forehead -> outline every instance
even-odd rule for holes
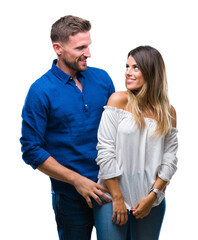
[[[91,41],[90,32],[86,31],[88,32],[80,32],[72,36],[71,34],[69,37],[69,39],[66,44],[68,45],[66,46],[76,46],[74,47],[83,46],[87,46],[91,44]]]
[[[131,65],[137,64],[134,58],[130,55],[127,60],[127,62],[130,66]]]

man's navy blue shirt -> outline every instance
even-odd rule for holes
[[[32,84],[26,98],[22,113],[22,136],[20,140],[22,145],[23,158],[26,163],[31,165],[35,169],[50,156],[54,158],[61,164],[94,181],[97,181],[98,167],[95,161],[97,154],[96,146],[97,142],[97,132],[103,108],[111,94],[115,91],[114,86],[110,77],[104,70],[88,67],[86,71],[78,73],[77,78],[82,83],[83,91],[81,92],[77,87],[72,77],[68,75],[56,66],[56,61],[55,59],[50,70],[40,78]],[[77,200],[80,196],[72,185],[56,180],[51,178],[52,186],[52,191],[64,194]]]

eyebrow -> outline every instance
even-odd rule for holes
[[[139,65],[138,64],[134,64],[131,66],[136,67],[140,68],[139,67]],[[128,62],[127,64],[126,62],[126,66],[129,66]]]

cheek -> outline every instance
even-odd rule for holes
[[[144,83],[144,79],[142,75],[143,74],[140,74],[136,77],[140,80],[138,81],[143,84]]]

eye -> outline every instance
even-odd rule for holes
[[[130,67],[128,66],[130,65],[126,64],[126,69]]]
[[[76,49],[80,50],[83,50],[84,48],[84,46],[79,47]]]
[[[135,70],[139,70],[139,66],[138,65],[134,65],[133,67]]]

